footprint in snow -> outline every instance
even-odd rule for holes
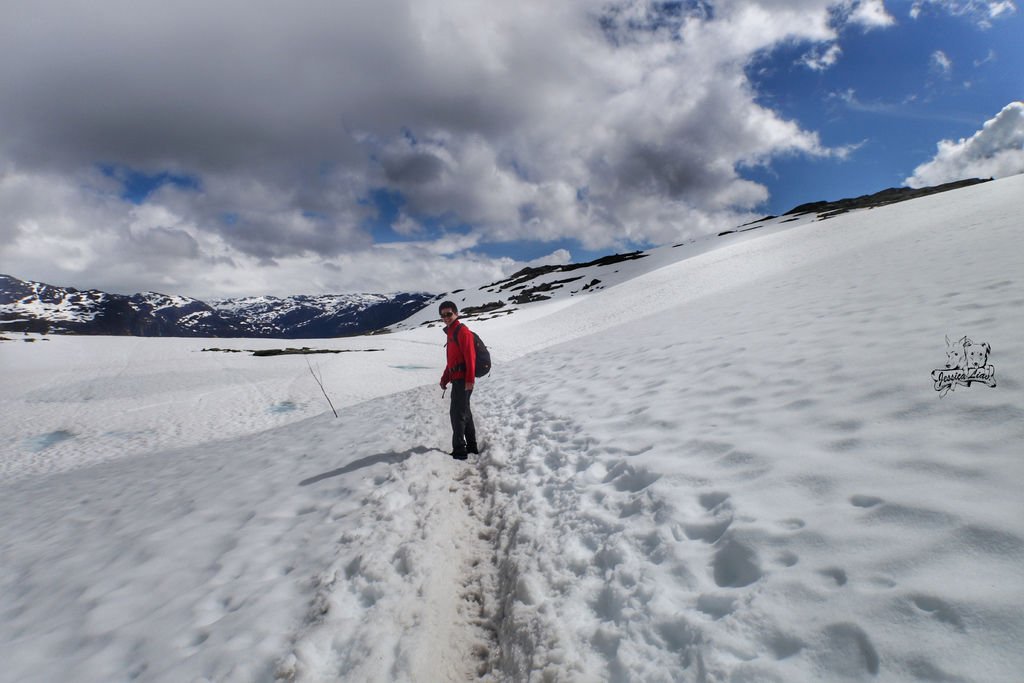
[[[715,554],[712,564],[715,583],[720,587],[730,587],[735,588],[748,586],[761,579],[763,575],[756,553],[752,548],[731,538]]]
[[[843,586],[847,583],[848,579],[846,572],[843,569],[834,567],[820,569],[818,573],[823,576],[834,581],[836,586]]]
[[[790,551],[783,551],[776,558],[776,562],[781,565],[787,567],[792,567],[799,563],[799,557],[797,554]]]
[[[709,493],[700,494],[699,501],[705,510],[711,511],[726,502],[730,496],[728,493],[720,492],[709,492]]]
[[[804,520],[797,518],[790,518],[779,521],[778,524],[785,529],[794,531],[802,529],[806,526],[806,522]]]
[[[603,483],[612,483],[617,490],[625,492],[637,493],[643,490],[661,478],[661,475],[642,468],[636,468],[625,463],[620,463],[613,467],[606,477]]]
[[[736,608],[736,600],[734,596],[725,594],[709,594],[701,594],[697,600],[696,606],[698,610],[710,616],[716,620],[723,618],[734,612]]]
[[[940,598],[934,596],[923,594],[918,594],[909,596],[912,603],[917,609],[931,616],[940,622],[944,623],[962,632],[966,631],[964,623],[957,610],[951,605]]]
[[[854,623],[835,623],[825,628],[821,635],[821,639],[812,650],[812,658],[818,662],[822,668],[839,678],[848,679],[860,679],[865,672],[876,676],[880,669],[880,658],[876,649],[867,633]]]
[[[722,537],[732,524],[733,518],[731,514],[723,518],[704,523],[684,524],[683,529],[687,538],[691,540],[700,540],[710,544],[714,544]]]

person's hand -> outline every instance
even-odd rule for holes
[[[466,391],[472,391],[474,387],[474,383],[472,382],[466,382],[465,387]]]
[[[447,387],[447,382],[446,382],[443,380],[440,381],[440,386],[442,389],[446,389]]]

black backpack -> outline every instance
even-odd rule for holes
[[[470,330],[474,340],[476,359],[476,364],[475,377],[479,378],[488,374],[491,368],[491,359],[489,351],[479,336],[474,331]],[[457,345],[458,341],[457,333],[453,338]]]

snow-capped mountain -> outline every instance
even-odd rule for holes
[[[217,300],[211,304],[187,297],[148,292],[128,296],[93,290],[82,290],[23,280],[0,274],[0,330],[76,334],[194,337],[241,337],[322,338],[367,333],[403,319],[420,308],[431,295],[423,293],[323,295],[319,296],[263,297]]]
[[[22,280],[6,275],[0,275],[0,324],[5,331],[19,331],[85,334],[149,336],[211,336],[232,335],[236,328],[208,305],[195,299],[149,292],[128,296],[108,293],[97,290],[81,290]]]
[[[282,298],[267,296],[215,300],[210,303],[221,317],[232,321],[247,336],[264,337],[319,338],[358,334],[381,329],[416,312],[432,295],[424,293],[403,293],[398,295],[368,294],[318,295],[314,296],[299,295]]]

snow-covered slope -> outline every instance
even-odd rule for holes
[[[2,344],[0,512],[0,680],[432,681],[955,681],[1017,683],[1024,668],[1024,465],[1018,451],[1024,432],[1024,262],[1019,217],[1024,209],[1024,175],[957,191],[801,225],[790,223],[656,252],[646,258],[605,267],[606,289],[526,304],[517,313],[470,322],[494,350],[494,368],[472,397],[485,452],[465,465],[445,457],[447,407],[436,384],[444,352],[441,330],[417,323],[391,335],[316,343],[355,351],[314,360],[342,417],[334,419],[302,358],[202,352],[196,340],[66,338]],[[947,363],[947,339],[987,343],[996,386],[980,383],[937,392],[932,373]],[[268,342],[230,340],[228,346],[251,349]]]
[[[455,301],[466,321],[481,321],[512,316],[522,317],[520,312],[533,309],[537,302],[561,301],[590,295],[670,264],[753,238],[814,222],[826,221],[845,214],[863,212],[906,201],[969,187],[989,181],[970,179],[927,188],[891,188],[869,195],[830,201],[819,201],[800,205],[781,216],[769,216],[722,233],[662,248],[607,256],[588,263],[526,268],[503,280],[468,289],[461,289],[436,296],[430,303],[407,319],[390,326],[391,331],[410,329],[420,325],[437,326],[437,304],[445,300]],[[550,308],[545,306],[541,315],[550,314]]]
[[[450,300],[457,304],[465,321],[487,321],[513,316],[517,323],[529,317],[551,315],[551,304],[569,304],[575,299],[588,297],[652,271],[713,250],[764,235],[827,219],[813,212],[800,214],[766,218],[740,227],[733,231],[665,247],[604,257],[588,263],[526,268],[503,280],[468,289],[461,289],[436,296],[423,308],[407,319],[390,326],[389,331],[401,331],[423,326],[439,326],[437,306],[441,301]]]

